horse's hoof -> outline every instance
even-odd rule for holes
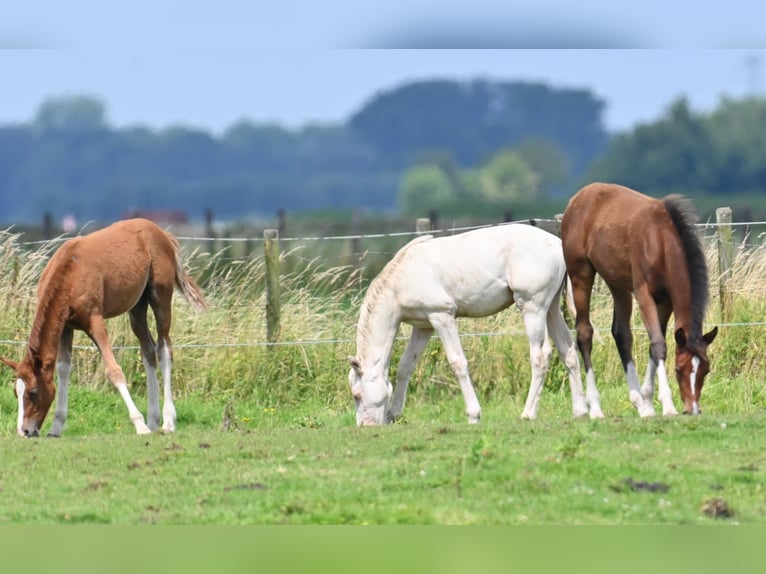
[[[471,424],[475,424],[479,423],[480,419],[480,414],[478,415],[469,415],[468,418],[468,423]]]
[[[48,438],[60,438],[61,435],[56,433],[50,432],[45,436]]]
[[[589,415],[591,420],[592,419],[604,419],[605,417],[600,407],[591,407]]]
[[[573,410],[573,417],[575,418],[579,418],[583,417],[588,414],[588,410],[586,408],[582,408],[582,409],[578,408]]]

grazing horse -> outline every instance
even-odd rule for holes
[[[717,327],[703,335],[702,326],[708,299],[708,275],[704,252],[693,226],[696,217],[688,201],[676,194],[657,200],[620,185],[593,183],[582,188],[570,200],[563,216],[561,227],[562,243],[576,311],[576,335],[586,371],[586,387],[596,387],[591,358],[593,328],[590,321],[590,299],[596,273],[601,276],[610,290],[614,303],[612,331],[627,379],[630,400],[642,417],[655,415],[653,400],[655,374],[659,383],[659,398],[664,416],[677,414],[669,387],[665,364],[667,351],[665,337],[669,316],[674,313],[676,351],[675,372],[684,406],[684,413],[698,414],[703,383],[710,368],[707,349],[717,335]],[[632,356],[632,337],[630,321],[633,299],[631,294],[635,295],[650,341],[650,357],[643,385],[639,386],[638,376]]]
[[[49,436],[60,436],[67,417],[67,399],[74,329],[83,330],[101,352],[106,368],[106,376],[123,398],[137,433],[144,434],[158,429],[160,416],[157,371],[158,358],[161,365],[164,389],[162,430],[166,432],[174,432],[176,415],[171,390],[172,349],[169,334],[171,323],[171,304],[174,287],[178,288],[189,303],[200,311],[207,305],[199,288],[184,269],[177,239],[148,220],[138,218],[118,222],[88,235],[67,240],[52,256],[43,271],[37,289],[37,308],[24,358],[19,363],[5,358],[0,360],[16,372],[15,392],[18,402],[18,434],[23,437],[37,437],[55,395],[54,367],[58,376],[59,387],[54,419]],[[124,373],[116,361],[108,337],[105,320],[128,312],[132,330],[139,340],[142,358],[147,375],[148,425],[131,398]],[[147,307],[152,309],[156,322],[158,341],[154,341],[147,322]]]
[[[480,407],[469,375],[468,364],[459,340],[456,317],[481,317],[495,314],[515,303],[522,314],[529,342],[532,379],[522,418],[536,418],[538,403],[552,350],[546,334],[551,337],[568,371],[574,416],[581,416],[588,412],[583,392],[576,347],[565,323],[559,306],[566,276],[560,238],[538,228],[520,223],[475,230],[452,236],[437,238],[430,236],[416,238],[400,249],[370,285],[362,303],[357,329],[357,355],[350,358],[349,380],[359,426],[391,422],[401,415],[411,374],[434,330],[442,341],[450,365],[458,380],[465,401],[469,424],[480,420]],[[411,337],[399,363],[394,396],[388,374],[394,343],[401,321],[412,325]],[[593,418],[602,416],[597,401],[590,413]]]

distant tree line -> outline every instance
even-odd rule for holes
[[[465,214],[509,211],[515,204],[553,197],[565,198],[586,181],[615,181],[657,196],[677,191],[689,195],[709,194],[762,193],[766,190],[766,103],[763,99],[723,100],[711,114],[695,113],[681,96],[656,120],[620,134],[608,134],[603,125],[604,102],[588,90],[560,89],[538,83],[516,82],[431,80],[410,83],[376,94],[343,123],[290,128],[241,120],[218,135],[184,125],[155,130],[141,125],[116,129],[109,124],[105,102],[90,96],[55,97],[43,102],[30,124],[0,125],[0,223],[37,222],[45,211],[57,218],[70,213],[79,220],[114,220],[136,211],[181,210],[198,219],[210,208],[220,220],[244,219],[252,215],[273,215],[279,208],[291,211],[349,209],[399,211],[426,216],[429,209]]]
[[[490,82],[426,81],[412,83],[375,95],[343,124],[309,125],[295,131],[276,125],[239,121],[219,136],[197,128],[178,126],[157,130],[139,126],[116,129],[110,126],[105,103],[91,96],[66,96],[45,100],[30,124],[0,125],[0,222],[37,221],[45,210],[58,217],[70,212],[80,219],[112,220],[134,210],[182,209],[198,218],[210,207],[218,218],[227,219],[273,213],[280,208],[290,211],[347,208],[395,210],[404,171],[428,158],[442,157],[456,169],[472,168],[489,159],[501,148],[542,141],[560,156],[566,177],[577,176],[593,158],[604,152],[608,137],[602,125],[603,102],[588,91],[553,88],[542,84]]]

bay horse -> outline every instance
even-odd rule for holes
[[[570,199],[561,223],[561,238],[576,311],[576,335],[586,371],[586,385],[596,387],[591,358],[593,329],[590,319],[590,301],[595,275],[600,275],[610,290],[614,303],[611,331],[626,375],[630,400],[642,417],[655,415],[653,404],[655,375],[659,384],[658,396],[664,415],[677,415],[668,381],[665,363],[667,354],[666,331],[670,315],[675,315],[675,371],[685,413],[699,414],[702,388],[710,367],[707,351],[717,334],[717,326],[703,335],[702,327],[708,299],[708,271],[701,243],[693,227],[696,217],[689,200],[675,194],[658,200],[618,184],[593,183],[582,188]],[[632,355],[632,336],[630,322],[634,294],[650,341],[650,356],[643,385],[639,386],[638,376]]]
[[[202,310],[207,306],[201,290],[184,269],[178,242],[173,236],[149,220],[138,218],[117,222],[106,228],[64,242],[49,260],[41,275],[37,289],[37,306],[25,355],[19,363],[0,356],[2,362],[14,370],[17,377],[14,388],[18,403],[17,433],[24,438],[38,436],[55,395],[54,367],[59,385],[54,419],[48,436],[60,436],[67,417],[67,402],[74,329],[84,331],[97,347],[105,363],[107,377],[122,397],[137,433],[143,434],[158,430],[160,417],[159,404],[158,358],[162,369],[164,391],[162,416],[164,432],[174,432],[176,415],[171,392],[172,351],[170,337],[172,296],[175,286],[195,309]],[[147,424],[131,398],[124,373],[116,361],[108,337],[105,320],[128,312],[131,329],[139,340],[142,359],[146,371],[148,403]],[[157,343],[153,338],[147,322],[147,311],[150,306],[154,314],[157,331]]]
[[[441,340],[451,367],[458,379],[465,403],[469,423],[479,422],[481,409],[469,375],[468,364],[459,340],[456,317],[481,317],[495,314],[515,303],[522,315],[529,344],[532,378],[522,418],[534,419],[552,351],[547,335],[551,337],[568,371],[574,417],[580,417],[588,412],[582,384],[576,347],[562,316],[560,302],[566,276],[560,238],[539,228],[523,224],[509,224],[438,238],[429,235],[416,238],[401,248],[371,283],[364,297],[357,326],[356,356],[349,357],[350,368],[348,379],[355,404],[357,426],[376,425],[392,422],[401,415],[411,374],[431,335],[436,332]],[[395,339],[401,322],[412,325],[411,337],[398,365],[394,396],[388,374]],[[593,417],[603,416],[596,400],[589,413]]]

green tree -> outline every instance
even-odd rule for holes
[[[534,200],[540,193],[540,176],[532,170],[522,157],[514,151],[506,150],[497,154],[485,165],[479,171],[480,188],[482,197],[489,204],[506,205],[513,202]]]
[[[398,197],[398,205],[403,212],[416,215],[424,215],[433,209],[437,210],[455,201],[455,193],[448,176],[437,166],[433,164],[421,164],[410,169],[404,174]]]
[[[718,153],[712,136],[702,115],[693,113],[686,98],[678,98],[668,109],[666,115],[656,122],[640,125],[630,132],[618,136],[601,159],[595,162],[588,174],[588,181],[600,180],[620,183],[656,195],[677,192],[691,194],[713,190],[715,186]]]
[[[766,148],[766,99],[753,97],[740,100],[724,99],[716,110],[706,118],[706,128],[713,139],[717,155],[716,173],[717,177],[713,191],[722,194],[741,192],[763,192],[766,188],[766,160],[762,151]]]
[[[512,149],[527,165],[534,172],[538,175],[541,193],[549,195],[564,190],[572,171],[572,161],[558,145],[549,140],[537,138],[531,138],[523,141]]]

